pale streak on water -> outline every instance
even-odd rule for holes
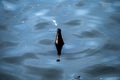
[[[85,80],[120,80],[120,42],[120,0],[63,0],[0,0],[0,80],[80,80],[78,79]],[[56,31],[58,27],[62,29],[62,33],[65,44],[62,51],[61,62],[56,62],[57,57],[58,58],[56,50],[54,43],[56,35]]]

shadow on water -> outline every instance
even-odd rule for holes
[[[61,80],[63,77],[63,70],[58,68],[52,67],[54,68],[46,68],[34,67],[26,66],[27,71],[26,69],[26,71],[28,74],[35,75],[41,78],[39,79],[41,80]]]

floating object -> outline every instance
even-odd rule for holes
[[[62,39],[61,29],[59,28],[58,27],[57,31],[55,43],[56,49],[57,49],[57,53],[59,57],[60,58],[62,48],[64,44],[63,37]],[[57,59],[57,62],[60,62],[60,60],[61,59]]]
[[[60,59],[55,60],[58,62],[60,62]]]

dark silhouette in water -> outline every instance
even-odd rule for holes
[[[56,37],[55,44],[57,51],[58,56],[60,57],[62,48],[64,44],[63,37],[62,39],[61,29],[59,28],[58,27]],[[60,62],[60,59],[57,59],[57,62]]]
[[[76,80],[80,80],[80,76],[76,76],[75,79]]]

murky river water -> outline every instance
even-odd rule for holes
[[[120,0],[0,0],[0,80],[120,80]],[[57,52],[54,44],[56,33],[57,28],[61,28],[63,37],[65,44],[62,50],[61,61],[56,63],[56,59],[58,59]]]

